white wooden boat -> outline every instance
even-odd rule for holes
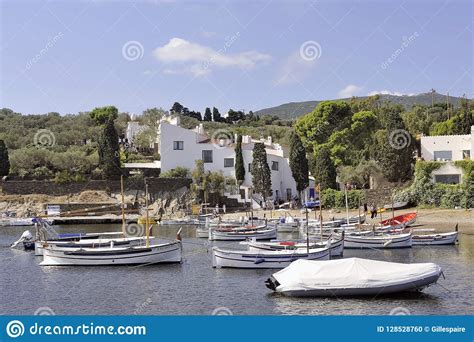
[[[112,247],[90,248],[76,248],[48,247],[43,250],[43,261],[39,264],[42,266],[87,266],[110,265],[154,264],[157,263],[174,263],[181,262],[182,258],[182,246],[181,241],[167,243],[150,245],[149,247],[145,246]]]
[[[32,218],[20,218],[12,217],[10,218],[0,218],[0,226],[32,226],[34,223]]]
[[[400,202],[395,202],[392,204],[383,205],[385,206],[383,207],[387,210],[395,210],[404,208],[408,205],[408,201],[398,201]]]
[[[412,247],[412,234],[410,231],[409,233],[397,234],[366,235],[362,235],[350,234],[346,235],[344,239],[344,248],[366,249],[370,249],[374,248],[379,249],[407,248]]]
[[[278,222],[277,224],[277,228],[278,232],[287,233],[295,232],[299,231],[299,227],[298,222],[294,221],[295,222]]]
[[[408,291],[418,291],[436,282],[442,273],[441,267],[433,263],[406,264],[355,258],[321,261],[297,260],[286,268],[272,275],[265,283],[267,287],[273,291],[289,296],[306,297],[316,297],[367,296],[390,294]]]
[[[301,241],[281,241],[259,242],[253,241],[245,242],[241,242],[241,244],[245,244],[248,246],[248,250],[256,252],[259,251],[284,250],[296,250],[294,249],[304,250],[308,248],[308,243],[305,241],[299,240]],[[322,241],[309,241],[309,249],[324,248],[329,247],[331,257],[340,257],[343,255],[344,243],[344,238],[331,238],[330,240]]]
[[[433,234],[413,235],[412,239],[412,243],[414,246],[423,245],[453,245],[457,243],[458,237],[458,233],[456,230],[455,232],[441,233]]]
[[[196,237],[199,238],[209,238],[209,228],[205,227],[198,227],[196,230]]]
[[[63,241],[57,240],[39,241],[35,241],[35,255],[39,256],[43,255],[44,248],[50,246],[54,247],[71,248],[93,248],[108,247],[129,246],[133,246],[143,244],[146,238],[147,237],[125,237],[119,238],[110,238],[88,239],[83,239],[76,241]]]
[[[305,250],[296,249],[294,250],[282,250],[262,251],[226,250],[216,247],[214,247],[212,251],[212,257],[213,267],[218,268],[224,267],[233,268],[283,268],[287,266],[292,262],[299,259],[316,260],[329,260],[330,256],[329,248],[324,248],[310,249],[308,254]]]
[[[276,239],[277,235],[277,229],[268,227],[264,226],[250,227],[242,227],[226,230],[217,230],[211,229],[209,233],[209,240],[220,241],[239,241],[249,239],[263,240],[267,240]]]

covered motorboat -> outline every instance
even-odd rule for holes
[[[218,268],[226,267],[231,268],[282,268],[286,267],[292,262],[299,259],[316,260],[330,260],[330,252],[328,247],[305,250],[304,249],[286,250],[258,251],[230,250],[214,247],[212,251],[212,261],[213,267]]]
[[[442,273],[441,267],[433,263],[406,264],[355,258],[321,261],[297,260],[286,268],[272,275],[266,282],[266,286],[274,291],[288,296],[307,297],[362,296],[390,294],[408,291],[418,291],[436,282]]]

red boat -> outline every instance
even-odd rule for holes
[[[382,221],[380,225],[385,226],[389,225],[392,226],[392,229],[399,229],[404,228],[412,224],[416,221],[417,214],[415,213],[409,213],[397,216]]]

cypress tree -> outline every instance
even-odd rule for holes
[[[235,176],[239,186],[242,184],[245,179],[245,169],[242,151],[242,136],[238,134],[235,150]]]
[[[386,118],[386,129],[380,130],[376,133],[376,139],[377,143],[375,155],[377,161],[381,167],[383,174],[388,181],[393,182],[409,179],[412,174],[412,164],[414,160],[413,153],[413,140],[410,134],[406,129],[405,125],[399,113],[393,112],[389,112]]]
[[[103,128],[103,131],[99,140],[99,160],[102,170],[104,174],[105,178],[114,178],[118,177],[121,173],[120,166],[120,153],[119,148],[118,135],[114,125],[114,121],[110,117],[106,124]]]
[[[458,120],[458,128],[457,126],[458,134],[462,135],[471,133],[471,127],[474,123],[472,112],[471,113],[469,101],[464,97],[461,100],[461,110],[457,122]]]
[[[10,164],[8,150],[3,140],[0,139],[0,177],[7,176],[9,173],[10,168]]]
[[[292,175],[296,183],[296,188],[301,200],[301,192],[309,186],[309,173],[308,160],[306,156],[306,151],[299,136],[292,130],[290,137],[290,146],[289,163]]]
[[[206,107],[204,116],[203,120],[206,121],[212,121],[212,115],[211,111],[209,107]]]
[[[219,110],[215,107],[213,107],[212,114],[214,123],[215,122],[221,122],[222,120],[221,114],[220,114]]]
[[[336,169],[330,157],[330,153],[328,149],[322,146],[316,154],[314,169],[314,175],[316,183],[319,183],[324,190],[329,188],[336,189]]]
[[[265,202],[268,197],[272,196],[271,179],[271,172],[267,161],[267,157],[264,144],[262,143],[255,143],[253,151],[253,159],[251,167],[252,181],[254,192],[261,194]]]

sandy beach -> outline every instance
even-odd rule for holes
[[[395,216],[411,212],[418,212],[416,223],[411,227],[418,228],[432,228],[439,232],[446,232],[455,230],[456,223],[459,225],[459,231],[461,234],[474,235],[474,210],[456,209],[441,209],[437,208],[431,209],[425,209],[409,208],[395,211]],[[323,220],[329,220],[334,217],[338,218],[342,218],[346,217],[346,210],[330,209],[332,210],[323,210]],[[274,211],[273,212],[260,210],[254,211],[254,215],[262,218],[265,212],[267,218],[284,216],[283,212]],[[382,215],[378,214],[377,219],[370,219],[370,214],[368,214],[366,222],[375,224],[379,222],[381,218],[386,219],[392,217],[392,211],[382,212]],[[245,216],[246,212],[239,212],[224,215],[224,219],[238,218],[240,216]],[[298,210],[289,210],[292,216],[297,217],[301,217],[304,215]],[[349,210],[349,215],[354,216],[358,215],[358,210]],[[310,211],[309,217],[314,218],[319,212]]]

